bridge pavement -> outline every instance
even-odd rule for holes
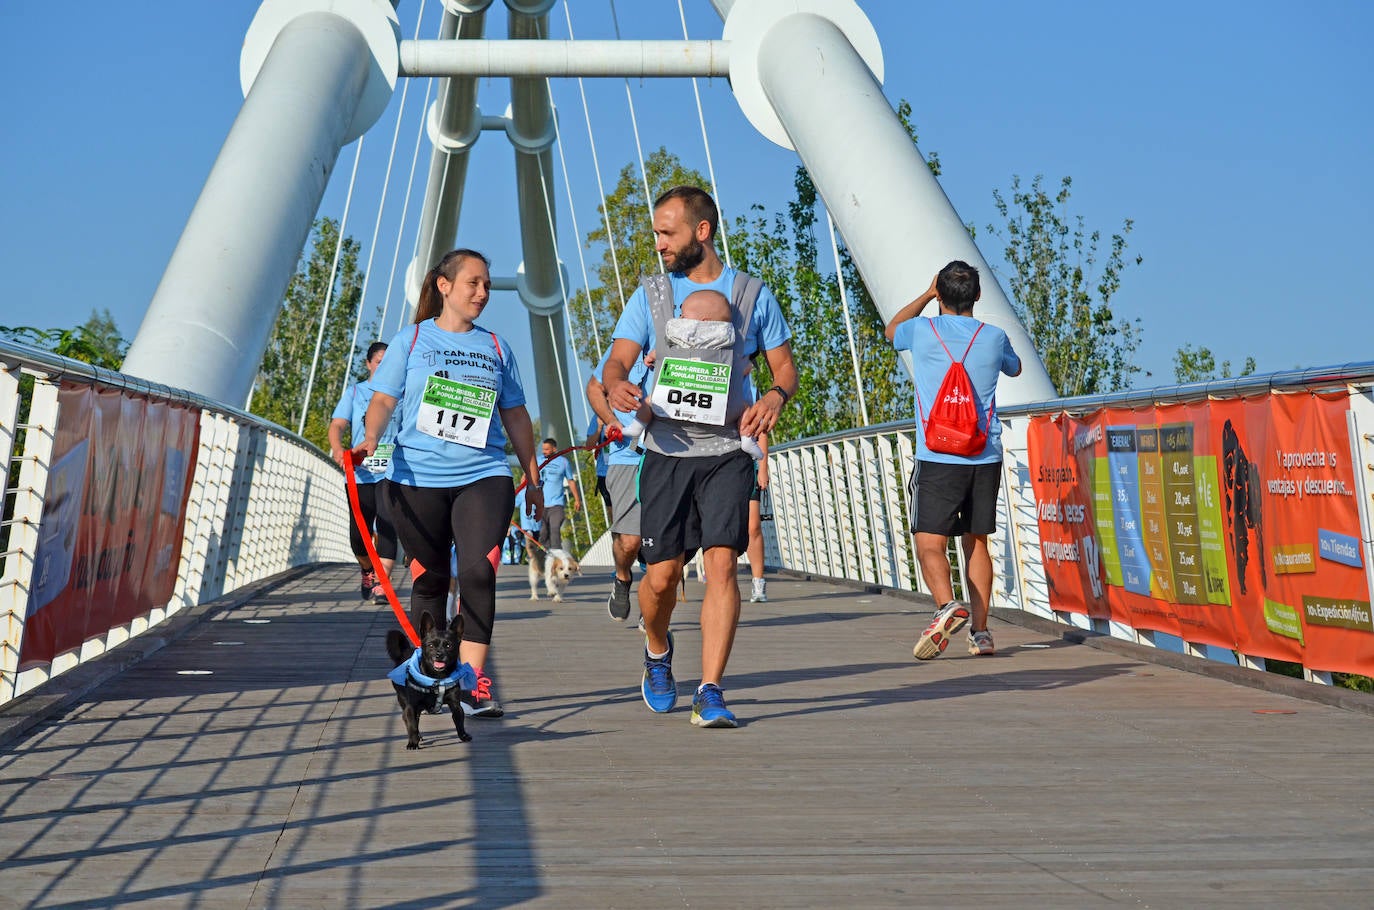
[[[407,753],[382,643],[390,612],[356,602],[355,570],[333,565],[294,573],[177,622],[161,633],[167,645],[73,671],[51,696],[25,700],[0,716],[0,907],[400,908],[837,907],[1368,907],[1374,888],[1374,725],[1368,715],[1148,662],[1130,648],[1082,646],[1047,628],[995,622],[998,656],[914,662],[909,649],[931,612],[928,601],[787,578],[772,580],[768,605],[746,605],[726,691],[743,727],[704,731],[689,726],[686,699],[671,715],[650,715],[637,694],[641,637],[605,617],[602,578],[583,577],[563,605],[529,601],[520,570],[504,569],[492,672],[509,715],[498,721],[470,720],[471,745],[457,742],[447,717],[424,717],[425,749]],[[699,673],[698,583],[675,618],[678,676],[684,695]]]

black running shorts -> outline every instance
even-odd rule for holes
[[[908,485],[909,517],[913,533],[928,533],[949,536],[966,534],[989,535],[995,531],[998,495],[1000,490],[1002,463],[972,464],[955,464],[919,460]]]
[[[748,547],[749,495],[756,476],[755,462],[746,452],[737,451],[721,456],[672,457],[646,451],[640,470],[639,490],[640,502],[641,552],[647,564],[661,562],[682,556],[690,560],[699,549],[724,546],[740,553]]]

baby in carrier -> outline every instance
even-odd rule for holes
[[[723,351],[733,351],[735,336],[729,300],[722,294],[713,290],[700,290],[690,294],[683,301],[680,318],[672,319],[666,323],[664,334],[670,356],[673,348],[693,348]],[[626,439],[641,436],[654,416],[650,402],[646,399],[635,414],[635,418],[622,429]],[[764,456],[756,438],[741,435],[741,449],[757,460]]]

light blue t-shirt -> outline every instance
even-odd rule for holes
[[[1021,362],[1004,331],[993,325],[980,323],[976,318],[943,314],[932,318],[916,317],[898,325],[894,332],[893,345],[898,351],[911,351],[917,397],[917,459],[952,464],[982,464],[999,462],[1003,456],[1000,421],[993,419],[989,427],[989,410],[993,405],[999,374],[1017,375],[1021,368]],[[964,360],[965,368],[974,387],[980,427],[986,429],[988,441],[982,454],[970,457],[932,452],[925,446],[924,423],[951,361],[962,357],[979,325],[984,325]]]
[[[623,440],[610,444],[603,450],[608,465],[638,465],[642,457],[635,445],[635,440]],[[649,368],[645,366],[642,352],[627,376],[629,381],[638,385],[646,392],[651,391],[652,381],[652,374]],[[609,346],[592,374],[599,382],[603,381],[603,371],[610,355]],[[634,413],[615,411],[615,415],[622,425],[628,425],[634,418]],[[652,349],[652,341],[648,348]]]
[[[515,501],[515,507],[520,527],[529,532],[536,534],[540,529],[541,521],[526,514],[526,503],[525,490],[523,487],[516,496]]]
[[[595,449],[594,461],[596,470],[597,477],[605,477],[607,472],[607,465],[605,453],[606,447]],[[591,440],[597,436],[599,425],[599,420],[594,413],[591,418],[584,436],[587,439]]]
[[[478,325],[464,334],[441,330],[432,319],[418,325],[404,328],[392,340],[371,382],[375,391],[400,399],[398,406],[401,417],[389,478],[395,482],[418,487],[464,486],[490,476],[510,476],[511,472],[505,451],[506,440],[499,411],[526,404],[515,355],[507,342]],[[483,446],[470,445],[424,433],[418,425],[424,393],[433,376],[496,393]],[[425,412],[425,425],[463,426],[467,419],[454,423],[457,416],[450,408],[437,409],[433,403]]]
[[[760,290],[746,334],[743,353],[747,357],[758,351],[776,348],[790,340],[790,332],[777,300],[765,284]],[[652,350],[655,343],[653,322],[644,288],[640,285],[627,303],[616,325],[612,338],[630,340],[640,345],[643,351]],[[669,273],[675,303],[674,315],[679,317],[682,304],[686,297],[697,290],[715,290],[731,300],[736,270],[726,266],[717,280],[707,283],[695,283],[679,273]]]
[[[540,483],[543,489],[544,503],[545,507],[556,506],[564,506],[566,499],[565,481],[576,478],[571,464],[566,457],[557,457],[551,461],[540,470]]]
[[[361,381],[346,389],[330,418],[350,421],[350,440],[345,441],[350,447],[359,444],[365,436],[364,418],[374,390],[370,381]],[[362,484],[375,483],[386,477],[386,470],[374,471],[364,467],[360,464],[355,464],[354,473],[356,482]],[[396,415],[391,419],[379,441],[379,447],[394,444],[399,424]]]

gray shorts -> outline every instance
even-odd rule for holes
[[[612,508],[612,517],[610,529],[613,533],[640,536],[640,507],[638,493],[638,481],[639,465],[612,464],[607,468],[606,485],[610,493]]]

